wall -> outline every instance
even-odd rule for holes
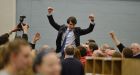
[[[16,24],[15,25],[16,21],[16,0],[0,0],[0,35],[6,33],[7,31],[8,33],[10,29],[11,31],[12,27],[13,29],[14,27]],[[9,38],[13,38],[15,36],[13,35]]]
[[[44,44],[47,44],[53,47],[55,47],[55,42],[57,34],[57,31],[50,25],[46,16],[47,14],[47,7],[50,6],[54,7],[55,8],[54,15],[55,20],[60,24],[66,24],[66,19],[70,16],[76,16],[78,21],[77,27],[78,26],[80,26],[82,28],[86,28],[89,26],[88,15],[91,13],[95,13],[96,17],[96,21],[95,19],[96,24],[95,28],[93,32],[87,35],[81,37],[81,42],[85,42],[87,39],[91,38],[96,40],[99,45],[100,45],[103,43],[108,43],[112,46],[114,46],[108,34],[111,30],[115,31],[119,39],[126,45],[128,45],[132,43],[132,42],[136,42],[140,43],[140,24],[140,14],[139,16],[140,10],[140,1],[138,0],[17,0],[17,22],[20,15],[25,15],[27,16],[26,23],[27,21],[30,25],[30,30],[29,35],[30,41],[35,32],[40,32],[42,36],[41,40],[38,42],[37,47],[38,47]]]

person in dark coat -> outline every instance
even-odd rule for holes
[[[64,53],[64,50],[67,45],[71,45],[76,46],[74,47],[80,46],[80,37],[81,35],[85,35],[93,31],[95,25],[94,20],[94,16],[92,15],[89,16],[90,23],[88,28],[86,29],[82,29],[79,27],[75,27],[75,26],[77,23],[77,21],[75,17],[74,16],[70,16],[67,20],[67,25],[63,24],[65,25],[60,25],[56,23],[54,19],[52,14],[53,10],[53,9],[52,7],[48,7],[48,15],[47,15],[49,22],[58,32],[58,33],[56,41],[56,48],[57,46],[56,51],[57,53],[61,52],[63,57]]]
[[[74,47],[72,45],[68,45],[65,50],[65,58],[66,59],[62,60],[62,70],[61,75],[84,75],[84,68],[81,62],[79,62],[81,61],[75,58],[74,57]]]

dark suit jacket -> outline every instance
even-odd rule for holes
[[[78,59],[72,58],[67,58],[63,60],[62,63],[62,70],[61,75],[84,75],[84,68],[82,64]]]
[[[65,25],[60,25],[55,22],[52,15],[51,15],[47,17],[49,18],[48,19],[50,23],[58,32],[57,38],[56,41],[56,47],[57,45],[56,51],[57,53],[61,51],[61,45],[62,41],[61,43],[63,32],[64,34],[67,29],[67,26]],[[87,34],[93,31],[95,24],[90,24],[90,26],[86,29],[81,29],[80,27],[76,27],[74,28],[75,42],[76,46],[79,46],[80,44],[80,36],[83,35]]]
[[[140,54],[139,54],[135,56],[132,57],[135,58],[140,58]]]

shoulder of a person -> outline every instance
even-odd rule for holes
[[[64,24],[59,27],[63,28],[66,28],[67,26]]]
[[[74,59],[75,61],[79,63],[81,63],[81,61],[75,58]]]
[[[75,27],[75,29],[82,29],[79,27]]]
[[[140,54],[139,54],[135,56],[132,57],[135,58],[140,58]]]
[[[64,59],[62,60],[61,61],[62,66],[63,65],[69,63],[71,61],[68,59]]]
[[[63,59],[62,62],[66,62],[72,59],[70,58],[65,58],[67,59]]]

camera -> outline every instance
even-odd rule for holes
[[[26,17],[27,16],[20,16],[19,23],[17,27],[18,27],[18,31],[24,30],[22,29],[22,25],[24,25],[24,23],[23,22]]]

